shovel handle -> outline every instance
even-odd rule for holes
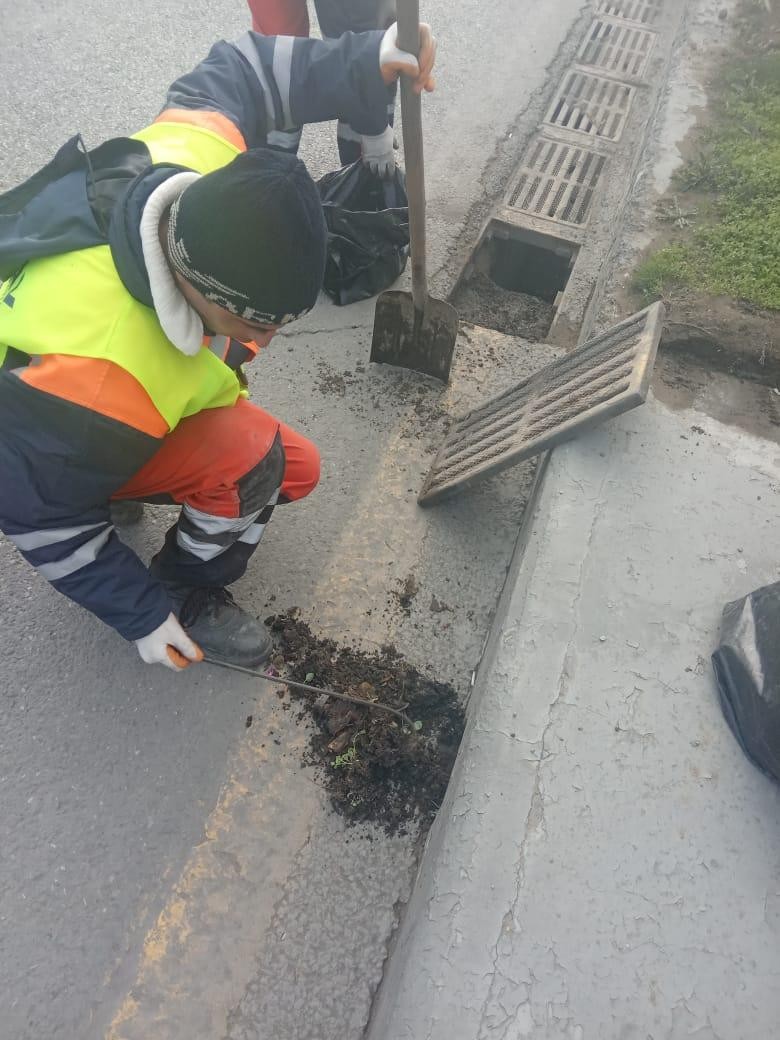
[[[427,298],[426,251],[424,160],[421,101],[421,95],[416,93],[409,77],[402,75],[400,79],[402,122],[409,215],[412,277],[412,293],[415,310],[420,314],[424,311]],[[418,56],[420,48],[419,35],[419,0],[398,0],[398,44],[401,49]]]

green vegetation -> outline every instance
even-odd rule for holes
[[[358,757],[357,751],[353,743],[344,753],[337,756],[336,757],[333,762],[333,767],[337,769],[346,768],[356,764]]]
[[[648,298],[668,297],[675,287],[691,287],[744,300],[764,308],[780,310],[780,53],[766,43],[775,28],[764,4],[746,3],[735,57],[722,66],[711,92],[711,123],[701,134],[700,149],[696,157],[686,163],[674,180],[678,194],[673,206],[682,219],[666,211],[674,226],[672,242],[649,257],[634,274],[634,286]],[[767,19],[762,45],[760,19]],[[695,197],[695,209],[689,202]]]

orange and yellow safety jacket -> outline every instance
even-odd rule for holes
[[[217,352],[208,345],[189,357],[167,338],[153,308],[139,237],[140,218],[149,195],[167,178],[183,170],[204,174],[230,162],[241,150],[266,143],[270,132],[313,121],[343,117],[365,134],[380,133],[386,124],[388,92],[379,70],[380,31],[326,41],[264,38],[249,32],[235,44],[218,43],[201,65],[171,86],[165,110],[154,123],[131,138],[110,142],[80,169],[71,152],[9,195],[21,203],[17,213],[0,203],[0,273],[14,269],[0,289],[0,527],[45,578],[131,640],[152,632],[171,611],[167,596],[133,552],[116,537],[110,525],[109,499],[156,452],[162,439],[182,419],[203,409],[233,405],[242,389],[233,362],[247,359],[248,351],[235,343]],[[101,180],[101,156],[113,174],[126,168],[127,177]]]

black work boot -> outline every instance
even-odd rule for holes
[[[163,583],[172,601],[174,611],[186,632],[200,647],[207,657],[248,668],[256,668],[265,664],[270,657],[273,647],[270,635],[264,624],[253,617],[236,604],[231,593],[225,588],[193,587]]]

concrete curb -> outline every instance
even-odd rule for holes
[[[472,713],[446,798],[425,849],[420,871],[374,1007],[367,1040],[571,1040],[690,1036],[758,1040],[771,1034],[777,1006],[778,948],[778,789],[745,761],[722,720],[705,656],[716,643],[721,604],[775,578],[777,567],[768,525],[777,525],[770,492],[777,479],[777,454],[760,442],[690,411],[676,414],[654,402],[555,451],[538,498],[525,552],[516,556],[474,693]]]
[[[503,1016],[510,1019],[502,1002],[503,990],[522,991],[515,1002],[520,1008],[529,997],[524,983],[507,985],[500,972],[503,946],[512,953],[512,935],[521,930],[513,915],[523,883],[526,845],[544,815],[538,778],[552,709],[567,682],[567,652],[573,638],[571,619],[600,499],[574,495],[567,527],[572,533],[558,571],[565,573],[564,586],[546,589],[546,623],[521,638],[519,620],[524,616],[539,554],[546,543],[547,531],[537,529],[536,520],[555,516],[554,501],[573,480],[567,461],[576,448],[565,445],[543,456],[474,682],[467,726],[445,801],[429,834],[412,894],[386,963],[383,980],[374,1001],[365,1040],[482,1040],[493,1035],[510,1038],[538,1035],[530,1018],[521,1029],[493,1029]],[[616,166],[610,186],[604,191],[551,334],[553,343],[582,342],[597,331],[598,314],[648,142],[655,128],[674,51],[686,20],[688,4],[670,5],[653,60],[650,81],[643,86],[645,105],[635,113],[623,147],[612,156]],[[531,684],[522,660],[530,653],[539,665]],[[523,689],[522,716],[514,694]],[[559,1035],[581,1040],[581,1032]],[[594,280],[586,268],[600,272]]]
[[[549,488],[550,453],[544,456],[520,533],[471,695],[467,727],[443,806],[428,836],[414,888],[386,966],[383,981],[376,996],[365,1040],[396,1040],[477,1037],[478,1022],[467,1011],[479,1009],[494,966],[496,940],[504,913],[516,889],[515,862],[519,835],[524,831],[534,790],[537,759],[522,754],[514,732],[519,708],[507,693],[517,675],[505,626],[508,616],[520,616],[541,538],[534,522]],[[494,850],[489,867],[478,883],[485,896],[474,917],[462,921],[461,885],[472,881],[471,869],[485,849]],[[429,969],[431,957],[458,979],[458,987],[448,995],[450,1015],[437,1019],[432,1011],[442,990],[439,979]],[[458,971],[454,955],[466,930],[471,936],[468,970]]]

